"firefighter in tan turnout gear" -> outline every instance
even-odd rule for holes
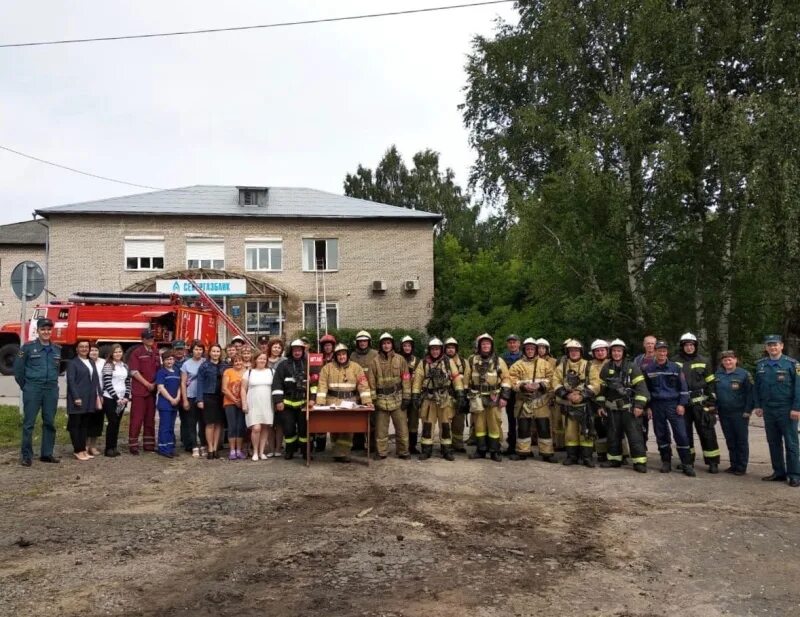
[[[563,451],[565,447],[564,439],[565,425],[565,420],[558,406],[551,399],[550,403],[551,421],[550,426],[554,451]],[[536,339],[537,353],[538,357],[549,364],[553,372],[555,372],[557,361],[551,354],[549,341],[543,338]]]
[[[593,452],[594,418],[588,402],[600,392],[599,373],[590,370],[590,362],[582,357],[582,344],[573,338],[565,341],[566,354],[557,365],[554,374],[552,388],[555,394],[556,401],[567,418],[565,438],[567,455],[563,465],[572,465],[581,460],[586,467],[594,467]]]
[[[412,402],[407,412],[408,420],[409,442],[409,454],[419,454],[417,447],[417,443],[419,424],[419,407]],[[419,360],[414,354],[414,341],[411,336],[407,335],[401,339],[401,352],[408,365],[408,370],[412,380]]]
[[[359,402],[363,405],[372,405],[368,379],[361,367],[348,359],[349,348],[341,343],[335,347],[334,356],[334,361],[323,366],[319,378],[316,399],[316,405],[338,405],[345,401]],[[334,445],[334,459],[338,462],[350,462],[349,453],[352,447],[353,433],[338,433],[331,435]]]
[[[537,341],[528,337],[523,343],[523,357],[513,364],[509,371],[511,386],[516,393],[516,406],[514,413],[517,420],[517,434],[516,453],[511,456],[511,460],[523,460],[532,456],[531,437],[534,426],[538,435],[538,448],[543,461],[553,463],[554,459],[551,418],[552,393],[550,388],[554,371],[551,363],[537,354]]]
[[[443,352],[443,345],[441,339],[435,338],[429,341],[427,355],[419,363],[414,375],[412,393],[414,404],[419,405],[422,425],[420,460],[426,460],[432,455],[434,426],[438,421],[442,456],[449,461],[454,461],[452,445],[451,423],[454,413],[454,403],[459,404],[465,397],[462,377],[455,365]]]
[[[390,420],[394,427],[396,439],[396,451],[398,458],[409,459],[408,426],[407,411],[410,405],[411,395],[411,378],[406,360],[394,351],[392,334],[386,332],[379,337],[379,349],[369,366],[368,377],[372,398],[375,404],[377,420],[376,433],[377,457],[384,460],[388,454]]]
[[[376,350],[371,348],[372,339],[370,333],[364,330],[360,330],[356,335],[355,340],[355,349],[350,355],[350,361],[355,363],[361,366],[367,376],[368,375],[370,364],[377,354]],[[353,436],[353,451],[362,451],[366,449],[366,440],[367,436],[363,433],[358,433]],[[371,421],[371,434],[369,434],[370,444],[374,450],[375,444],[375,430],[377,422],[376,414],[373,414]]]
[[[465,363],[464,384],[469,401],[469,407],[475,431],[477,450],[470,458],[485,458],[488,449],[492,461],[501,462],[502,414],[511,393],[511,387],[507,366],[504,360],[495,353],[493,339],[487,332],[477,338],[477,353],[473,354]]]
[[[466,422],[469,412],[469,403],[465,397],[461,403],[456,403],[454,407],[454,414],[451,426],[453,451],[457,453],[466,453],[464,437],[464,431],[466,427]],[[463,379],[465,363],[459,353],[459,343],[455,338],[450,337],[444,341],[444,353],[454,364],[457,370]],[[451,395],[455,396],[455,391],[451,386]]]

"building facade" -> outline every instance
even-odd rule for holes
[[[307,189],[251,187],[192,187],[38,210],[49,224],[49,289],[59,298],[77,291],[164,291],[194,295],[188,279],[196,279],[242,329],[253,335],[270,334],[288,337],[302,329],[389,327],[424,329],[431,316],[433,305],[433,228],[440,216]]]
[[[0,323],[16,322],[20,320],[21,303],[14,293],[11,284],[11,275],[16,265],[24,261],[36,261],[46,273],[47,267],[46,260],[47,228],[44,221],[24,221],[0,226]],[[37,301],[44,301],[44,293]]]

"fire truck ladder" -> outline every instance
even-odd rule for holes
[[[255,348],[254,344],[247,335],[218,305],[197,283],[194,279],[189,278],[188,281],[199,295],[202,301],[211,308],[215,315],[225,323],[230,331],[244,339],[250,347]]]
[[[327,299],[325,275],[325,263],[323,259],[316,262],[315,277],[316,305],[315,319],[316,333],[316,340],[319,341],[321,334],[321,330],[324,330],[324,334],[328,334],[327,313]]]

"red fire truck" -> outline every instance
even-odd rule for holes
[[[53,320],[52,341],[62,346],[62,358],[68,359],[74,356],[74,346],[78,340],[88,340],[98,343],[103,357],[113,343],[120,343],[125,350],[140,342],[141,330],[152,329],[157,346],[169,346],[176,338],[186,341],[201,340],[206,346],[217,340],[218,307],[208,305],[208,297],[188,300],[174,294],[139,292],[77,292],[64,301],[56,300],[36,307],[26,329],[26,341],[36,337],[36,321],[43,316]],[[0,373],[7,375],[13,373],[13,363],[20,346],[20,323],[9,323],[0,327]]]

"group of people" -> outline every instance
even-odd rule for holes
[[[154,451],[167,457],[176,456],[175,423],[179,416],[181,445],[195,457],[217,458],[226,435],[231,459],[263,460],[278,455],[290,460],[300,450],[325,451],[328,435],[314,435],[307,444],[306,405],[338,406],[352,402],[373,407],[373,435],[331,434],[334,460],[349,463],[351,450],[363,450],[369,438],[380,460],[388,457],[390,427],[394,428],[396,456],[431,458],[437,429],[441,456],[448,462],[474,444],[470,458],[502,461],[503,455],[516,461],[532,458],[535,445],[542,461],[554,463],[558,452],[565,452],[562,464],[618,468],[629,462],[637,473],[647,472],[647,441],[651,421],[664,474],[672,471],[673,440],[679,461],[678,470],[695,477],[694,432],[698,435],[703,461],[711,475],[719,472],[720,453],[715,426],[720,421],[730,455],[729,474],[744,475],[749,462],[748,429],[751,413],[764,418],[773,471],[766,479],[800,487],[800,456],[797,431],[800,418],[800,364],[783,354],[783,343],[777,334],[765,338],[765,356],[756,364],[755,377],[739,366],[735,351],[723,351],[717,371],[698,351],[698,339],[689,332],[680,337],[677,354],[670,359],[668,343],[648,335],[643,342],[644,352],[633,358],[623,340],[593,340],[587,355],[578,339],[565,340],[561,358],[552,356],[548,340],[507,336],[505,350],[498,352],[491,334],[479,334],[471,354],[463,358],[456,339],[430,339],[424,357],[414,356],[414,340],[408,335],[398,342],[387,332],[380,336],[375,349],[368,331],[356,334],[354,351],[328,334],[319,339],[323,369],[309,381],[307,339],[292,340],[285,355],[281,339],[259,338],[258,349],[250,349],[239,336],[226,348],[178,341],[162,353],[155,347],[151,331],[143,331],[141,344],[130,350],[126,365],[120,345],[113,346],[104,359],[89,341],[79,343],[66,371],[68,427],[77,459],[86,461],[100,453],[96,443],[106,426],[105,456],[118,456],[119,419],[130,404],[129,452]],[[23,393],[24,413],[21,463],[30,467],[32,460],[31,432],[40,407],[43,415],[42,462],[53,462],[54,422],[60,349],[49,342],[52,323],[43,318],[38,325],[39,338],[22,347],[14,371]],[[507,450],[502,450],[504,412],[507,417]],[[155,434],[155,412],[159,415],[158,441]]]

